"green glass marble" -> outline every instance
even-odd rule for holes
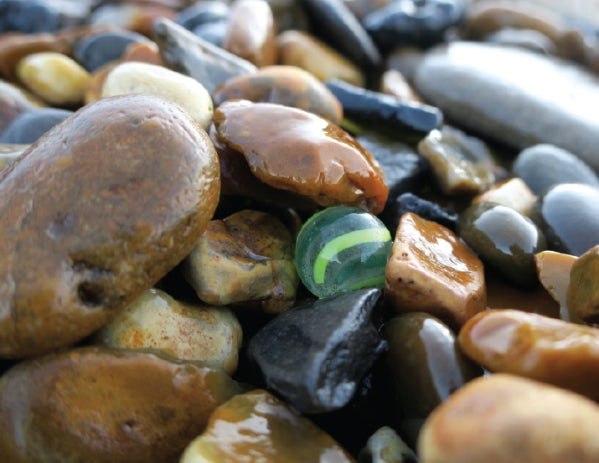
[[[296,266],[300,277],[305,286],[317,297],[327,297],[362,288],[377,288],[382,289],[384,285],[385,269],[391,253],[392,239],[390,232],[377,217],[359,208],[339,206],[328,208],[312,216],[303,226],[298,235],[296,245]]]

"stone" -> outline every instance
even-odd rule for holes
[[[0,245],[0,337],[4,340],[0,348],[0,357],[22,357],[40,354],[78,341],[104,325],[144,291],[150,288],[189,253],[211,218],[218,202],[220,183],[217,155],[208,136],[187,113],[169,101],[149,95],[128,95],[103,99],[85,107],[40,139],[5,173],[0,184],[0,233],[4,238]]]
[[[228,18],[230,12],[230,8],[228,4],[219,0],[208,0],[194,3],[177,13],[175,20],[176,23],[188,30],[192,31],[199,26],[215,22],[219,22]]]
[[[596,438],[596,431],[599,421],[599,408],[596,403],[578,395],[549,385],[507,374],[495,374],[471,381],[435,410],[422,428],[417,450],[421,463],[477,463],[490,460],[496,463],[560,463],[574,458],[581,463],[591,463],[599,459],[599,444]]]
[[[0,173],[11,165],[28,149],[30,145],[26,144],[0,144]]]
[[[29,92],[15,85],[0,79],[0,133],[2,133],[11,122],[15,118],[22,113],[45,106],[42,101]]]
[[[51,3],[38,0],[3,0],[0,6],[0,33],[4,33],[13,31],[25,33],[29,33],[54,32],[60,28],[62,24],[59,10]]]
[[[180,463],[192,463],[203,462],[210,463],[247,461],[249,454],[253,460],[268,463],[280,462],[297,463],[318,462],[353,463],[353,458],[329,435],[320,429],[307,418],[299,414],[285,403],[267,391],[258,389],[236,396],[215,410],[204,432],[190,443],[181,457]],[[258,421],[261,426],[255,426]]]
[[[156,21],[164,19],[171,20],[175,19],[176,12],[184,6],[183,2],[176,0],[171,1],[165,0],[153,0],[149,1],[145,0],[136,0],[132,2],[102,3],[93,11],[89,18],[89,23],[93,25],[110,25],[115,26],[123,30],[130,31],[140,34],[146,37],[151,37],[154,32],[154,25]]]
[[[568,309],[567,298],[567,294],[569,286],[571,269],[577,258],[571,255],[546,250],[535,255],[535,263],[539,280],[542,285],[553,298],[560,306],[560,318],[565,321],[569,321],[577,323],[582,322],[576,314]]]
[[[343,121],[343,112],[341,104],[322,82],[309,72],[295,66],[278,65],[263,67],[255,73],[233,77],[222,83],[215,91],[212,96],[216,106],[228,100],[235,99],[244,99],[254,102],[270,102],[298,108],[308,111],[326,118],[338,125]]]
[[[73,114],[73,111],[55,108],[41,108],[29,110],[16,116],[0,135],[0,143],[19,144],[31,144],[35,142],[48,131],[68,117]]]
[[[361,69],[327,44],[306,32],[293,30],[289,30],[280,34],[277,39],[279,60],[280,64],[299,67],[309,72],[323,82],[332,79],[339,79],[358,86],[364,86],[367,81]]]
[[[457,226],[458,214],[442,207],[438,204],[409,192],[406,192],[397,197],[395,201],[387,205],[381,217],[389,229],[395,231],[399,225],[401,218],[404,214],[409,212],[417,215],[421,218],[426,220],[435,222],[455,232]]]
[[[485,37],[485,41],[503,46],[512,47],[520,47],[544,55],[551,56],[557,54],[557,48],[554,42],[544,34],[538,31],[529,29],[524,29],[504,28]]]
[[[465,129],[472,130],[518,149],[523,149],[539,143],[552,144],[576,154],[595,171],[599,171],[599,160],[595,148],[599,142],[599,116],[592,110],[599,102],[599,80],[593,75],[570,63],[554,58],[545,57],[529,51],[486,44],[456,41],[427,53],[418,67],[415,77],[415,87],[425,100],[439,107],[448,118]]]
[[[150,289],[137,298],[118,315],[94,334],[94,343],[113,348],[128,349],[158,349],[178,359],[202,362],[209,367],[224,369],[230,376],[237,369],[239,352],[242,340],[242,328],[234,313],[229,309],[186,303],[175,299],[165,292],[157,289]]]
[[[154,39],[159,47],[161,56],[165,65],[171,69],[193,78],[202,84],[210,95],[225,80],[238,75],[255,72],[257,68],[251,63],[228,52],[202,39],[170,20],[164,18],[156,20],[154,27]]]
[[[532,220],[513,209],[496,203],[484,202],[470,206],[460,214],[457,230],[459,236],[481,259],[485,264],[491,266],[512,283],[519,286],[530,287],[538,283],[535,262],[535,255],[547,248],[545,236]]]
[[[295,268],[293,251],[295,246],[288,228],[276,217],[268,213],[245,209],[220,220],[212,220],[202,235],[196,242],[194,248],[184,261],[184,276],[201,300],[208,304],[221,306],[233,304],[238,307],[249,306],[256,306],[269,313],[278,313],[294,305],[299,280]]]
[[[412,312],[393,317],[384,324],[383,335],[389,346],[385,359],[387,370],[390,376],[392,390],[390,399],[393,410],[393,418],[395,426],[409,445],[415,445],[422,425],[432,411],[466,383],[483,372],[460,351],[456,337],[448,326],[432,315],[420,312]]]
[[[83,101],[85,93],[91,82],[91,75],[74,60],[63,54],[52,52],[42,52],[29,55],[24,58],[17,64],[16,73],[21,83],[36,95],[52,105],[59,106],[80,105]]]
[[[101,96],[106,97],[129,94],[144,93],[161,97],[180,105],[203,129],[208,130],[211,123],[214,109],[211,97],[207,90],[196,80],[161,66],[147,63],[133,62],[121,63],[109,72],[102,87]]]
[[[452,327],[460,327],[466,320],[486,308],[486,292],[483,265],[479,258],[450,230],[434,222],[426,220],[413,213],[408,212],[402,216],[396,232],[390,259],[386,269],[385,288],[385,298],[393,310],[402,313],[420,311],[426,312],[439,318]]]
[[[381,212],[387,199],[388,191],[379,165],[369,152],[362,147],[347,133],[327,120],[311,113],[295,108],[269,103],[253,103],[246,100],[224,102],[215,110],[214,123],[218,138],[228,146],[243,154],[253,174],[261,181],[282,190],[288,191],[310,199],[322,206],[345,205],[363,208],[375,214]]]
[[[268,3],[263,0],[236,0],[232,3],[228,21],[228,26],[221,46],[226,50],[256,65],[258,68],[277,64],[277,44],[276,39],[277,31],[272,12]]]
[[[599,246],[594,246],[573,261],[569,275],[566,298],[566,304],[570,312],[579,319],[589,323],[599,323],[599,289],[597,283],[597,278],[599,270]]]
[[[531,217],[543,232],[547,240],[548,248],[555,251],[579,256],[599,243],[599,189],[583,184],[561,184],[551,187],[539,196],[532,210]]]
[[[391,95],[404,102],[422,102],[421,98],[416,93],[405,77],[398,71],[394,69],[388,69],[381,75],[380,90],[382,93]]]
[[[547,144],[540,144],[522,150],[518,155],[513,164],[512,171],[514,175],[521,178],[535,194],[539,195],[552,186],[563,183],[578,183],[587,184],[597,188],[599,184],[599,177],[587,164],[574,154],[555,146]]]
[[[358,463],[417,463],[418,459],[414,452],[407,445],[393,429],[388,426],[383,426],[376,431],[368,440],[365,447],[359,452],[358,459]]]
[[[536,203],[537,197],[523,180],[517,177],[513,177],[495,184],[491,187],[475,196],[470,203],[477,204],[485,202],[493,202],[511,208],[528,217],[531,213],[532,209]]]
[[[96,71],[101,67],[113,61],[120,59],[129,45],[140,42],[146,42],[149,40],[142,35],[131,31],[120,30],[91,35],[83,39],[79,43],[74,49],[74,56],[77,61],[90,72]]]
[[[267,387],[281,396],[300,412],[309,414],[327,412],[342,408],[351,400],[361,379],[386,347],[386,343],[380,336],[371,319],[372,312],[382,293],[376,289],[364,289],[323,299],[301,306],[297,306],[281,313],[263,327],[250,339],[247,356],[262,370]]]
[[[221,47],[227,32],[228,28],[228,21],[224,20],[222,21],[217,21],[209,23],[199,25],[191,31],[197,36],[203,40],[208,42],[216,46]]]
[[[303,7],[298,0],[267,0],[270,6],[279,32],[284,32],[290,30],[305,31],[309,29],[310,27],[309,21]]]
[[[37,463],[48,462],[50,458],[66,463],[85,461],[91,463],[173,462],[177,459],[191,439],[204,430],[209,417],[216,407],[240,391],[240,387],[222,370],[209,367],[199,362],[183,362],[157,352],[87,347],[57,353],[20,363],[5,373],[0,380],[0,454],[12,463]]]

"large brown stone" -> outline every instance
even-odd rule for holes
[[[130,302],[160,279],[189,253],[213,214],[219,198],[220,180],[216,151],[206,133],[180,107],[160,98],[144,94],[103,99],[84,108],[50,131],[0,177],[0,292],[0,357],[21,357],[43,353],[82,339],[108,321]]]

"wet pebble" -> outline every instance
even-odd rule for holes
[[[568,310],[567,296],[570,280],[570,275],[572,267],[577,258],[571,255],[546,250],[539,253],[535,256],[535,262],[539,281],[551,296],[560,306],[560,311],[559,315],[562,320],[581,323],[580,318],[572,311]],[[578,292],[579,287],[574,291]]]
[[[74,52],[75,59],[90,72],[94,71],[105,65],[122,57],[127,47],[133,43],[147,41],[148,39],[140,34],[124,30],[119,31],[108,32],[92,35],[85,38],[75,47]]]
[[[569,310],[572,315],[588,323],[599,323],[599,289],[597,285],[599,280],[599,246],[595,246],[573,261],[568,280],[566,304]]]
[[[537,197],[523,180],[517,177],[513,177],[495,184],[490,188],[475,196],[472,200],[472,204],[476,204],[484,202],[493,202],[514,209],[522,214],[526,216],[530,216],[532,209],[535,204]]]
[[[456,229],[458,218],[458,214],[442,207],[438,204],[407,191],[398,196],[395,201],[388,204],[385,209],[382,216],[383,220],[390,230],[396,230],[403,215],[408,212],[413,213],[426,220],[435,222],[453,231],[457,230]]]
[[[24,112],[14,118],[10,124],[5,129],[0,136],[0,143],[21,144],[30,144],[35,142],[45,133],[69,116],[73,114],[73,111],[55,108],[40,108]]]

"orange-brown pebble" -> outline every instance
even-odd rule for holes
[[[269,3],[263,0],[235,0],[232,4],[226,33],[221,45],[226,50],[260,67],[276,64],[277,58],[276,26]]]
[[[402,216],[396,232],[390,259],[387,265],[385,275],[385,298],[397,312],[411,312],[420,311],[429,313],[443,320],[454,327],[459,327],[475,314],[485,309],[486,303],[486,292],[483,265],[479,258],[450,230],[434,222],[426,220],[413,213],[407,213]]]
[[[582,321],[567,309],[567,293],[569,284],[571,268],[577,258],[576,256],[546,250],[535,255],[535,263],[539,280],[542,285],[553,298],[560,306],[560,318],[566,321],[580,322]]]
[[[322,206],[343,205],[361,207],[375,214],[381,213],[387,199],[388,191],[382,171],[373,156],[347,133],[326,119],[300,109],[269,103],[252,103],[246,100],[224,102],[214,112],[214,122],[218,136],[222,141],[244,155],[253,174],[263,182],[280,189],[289,191],[312,199]]]
[[[182,362],[158,352],[86,347],[49,355],[21,363],[4,374],[0,379],[0,455],[5,463],[47,463],[51,461],[66,463],[173,463],[181,454],[187,444],[204,429],[209,417],[215,408],[240,391],[239,386],[222,370],[208,367],[200,362]]]
[[[565,390],[531,380],[507,374],[493,374],[472,381],[456,392],[430,415],[423,427],[418,442],[417,449],[421,463],[562,463],[566,462],[591,463],[599,461],[599,440],[596,435],[599,424],[599,407],[593,401]]]
[[[537,199],[535,195],[521,178],[511,178],[498,183],[492,187],[474,197],[472,201],[472,205],[483,202],[494,202],[511,208],[516,210],[525,216],[529,216],[532,209]]]
[[[573,315],[583,320],[588,323],[599,323],[599,244],[578,257],[572,266],[570,274],[569,285],[567,295],[567,306]]]
[[[421,98],[418,96],[405,78],[400,72],[394,69],[386,70],[381,77],[381,81],[380,85],[382,93],[389,94],[396,97],[399,100],[403,102],[422,102]]]
[[[516,374],[552,384],[583,394],[595,400],[599,400],[599,329],[531,313],[508,309],[486,311],[470,319],[461,329],[459,335],[459,342],[463,351],[476,362],[490,371]]]
[[[353,458],[333,439],[309,420],[293,410],[286,404],[265,390],[256,390],[236,396],[215,410],[211,417],[204,433],[189,443],[179,463],[243,463],[250,462],[271,463],[349,463],[354,462]]]

